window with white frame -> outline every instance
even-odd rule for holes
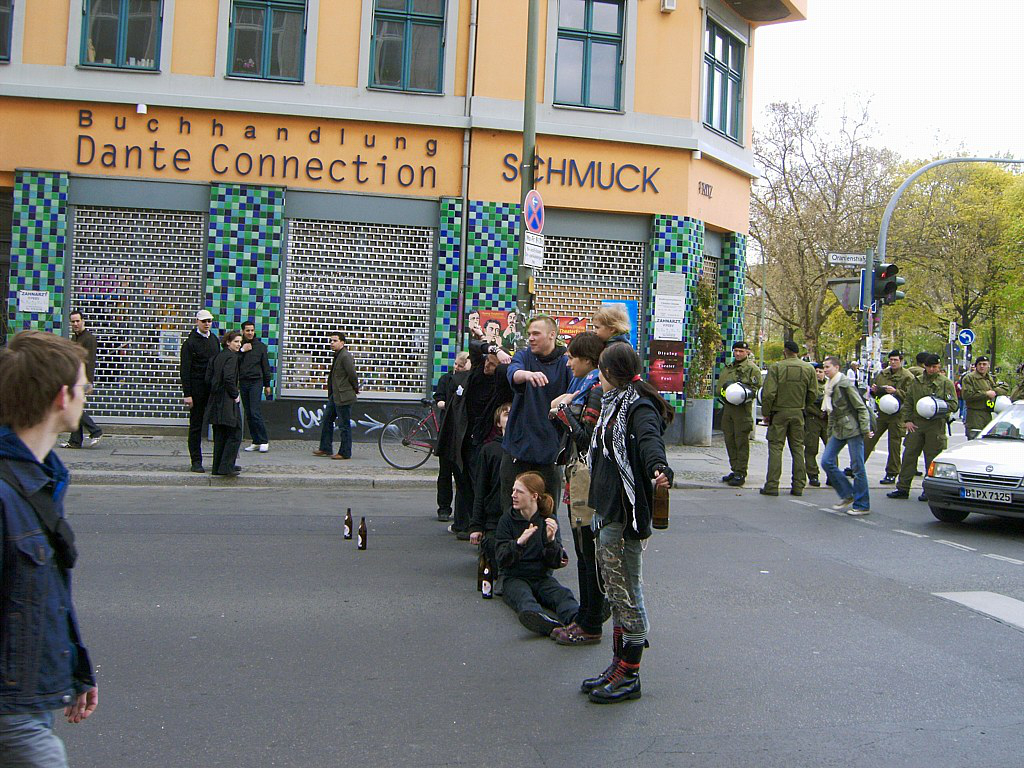
[[[744,56],[744,44],[709,18],[706,26],[703,81],[704,91],[704,125],[738,142],[742,141],[742,115]]]

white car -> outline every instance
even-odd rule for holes
[[[930,465],[923,485],[932,514],[942,522],[961,522],[972,512],[997,516],[1024,519],[1024,407],[1024,401],[1019,401],[995,417],[976,438],[938,455]]]

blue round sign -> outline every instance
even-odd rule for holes
[[[973,344],[975,340],[975,335],[973,331],[965,328],[960,331],[958,335],[958,339],[961,344],[965,346],[969,346]]]

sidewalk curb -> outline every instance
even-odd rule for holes
[[[144,473],[78,469],[72,471],[72,485],[97,485],[186,487],[241,488],[323,488],[359,490],[422,488],[432,488],[436,486],[436,478],[413,475],[406,477],[375,477],[371,475],[342,475],[243,474],[235,478],[196,474],[187,472],[148,472]]]

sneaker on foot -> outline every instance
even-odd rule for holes
[[[258,445],[254,443],[250,445],[243,449],[246,452],[252,452],[258,449]]]
[[[69,441],[61,444],[61,448],[75,449],[79,449],[83,447],[81,444],[72,443]]]
[[[265,453],[269,451],[269,443],[263,443],[258,446],[258,449],[260,453]]]
[[[832,509],[838,511],[843,511],[852,506],[854,499],[851,497],[843,499],[834,505],[832,505]]]
[[[89,447],[92,447],[96,446],[104,435],[105,434],[101,432],[97,434],[89,436]]]
[[[853,516],[862,516],[870,514],[870,509],[865,509],[851,508],[846,510],[846,514]]]

